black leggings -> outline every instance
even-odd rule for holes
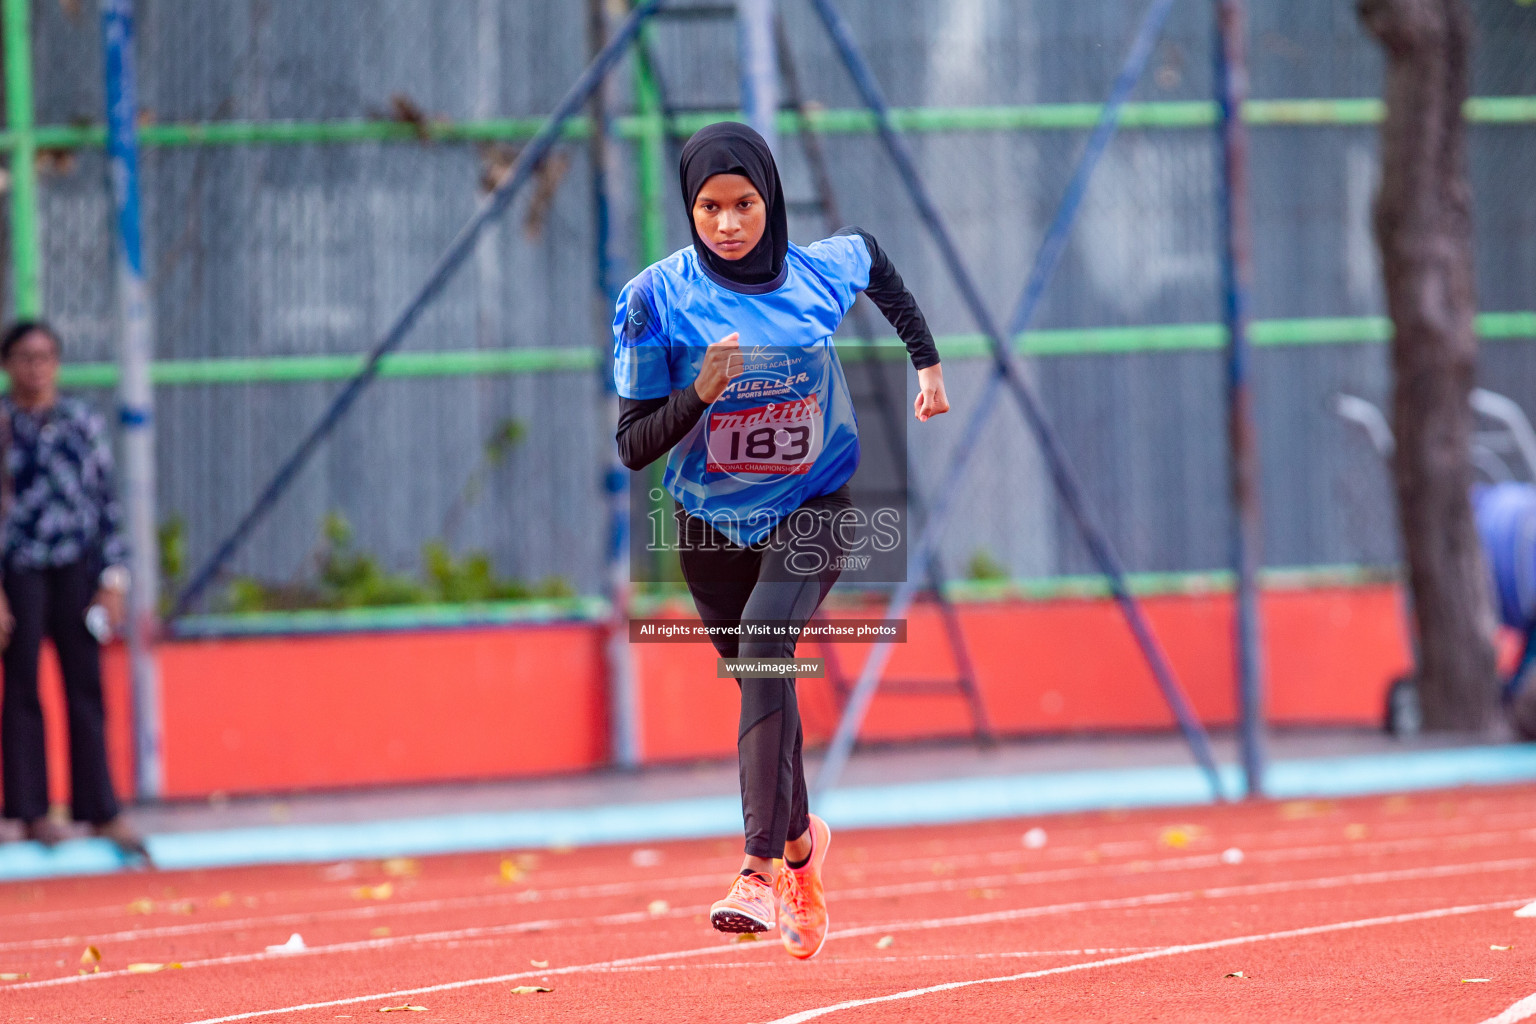
[[[780,522],[765,540],[751,547],[736,546],[706,522],[677,510],[681,569],[702,621],[707,625],[735,625],[745,621],[807,624],[841,573],[837,558],[843,553],[833,526],[833,516],[852,505],[846,484],[832,493],[808,500]],[[751,677],[740,679],[741,705],[738,733],[738,755],[747,855],[768,859],[782,858],[786,840],[801,835],[809,828],[807,792],[802,761],[802,731],[793,678]],[[724,658],[793,658],[795,639],[714,635],[713,643]]]
[[[30,821],[44,817],[49,809],[43,715],[38,690],[39,653],[45,635],[53,639],[62,671],[67,707],[73,818],[101,825],[117,816],[119,808],[108,767],[98,642],[85,625],[84,616],[97,587],[97,566],[84,559],[61,567],[44,569],[7,568],[2,585],[15,620],[14,631],[3,653],[3,699],[0,703],[0,750],[3,754],[4,817]]]

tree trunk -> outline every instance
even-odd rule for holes
[[[1493,623],[1489,589],[1469,498],[1473,478],[1468,448],[1474,420],[1468,402],[1477,356],[1470,200],[1462,107],[1467,95],[1471,18],[1463,0],[1358,0],[1359,16],[1386,51],[1386,115],[1381,134],[1382,177],[1374,208],[1375,235],[1382,255],[1387,305],[1395,329],[1391,352],[1394,375],[1393,418],[1397,441],[1393,462],[1397,505],[1418,632],[1418,681],[1426,728],[1478,731],[1490,725],[1497,705]]]

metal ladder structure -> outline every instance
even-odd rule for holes
[[[889,695],[953,695],[965,701],[975,740],[986,745],[996,740],[956,608],[945,593],[945,571],[938,558],[929,558],[918,600],[936,606],[954,667],[954,675],[945,677],[882,679],[882,692]],[[854,303],[849,316],[860,343],[857,367],[865,371],[849,383],[855,399],[866,397],[879,410],[881,431],[894,464],[904,468],[909,520],[918,524],[926,518],[926,506],[904,446],[904,395],[893,395],[876,342],[874,322],[865,299]],[[819,136],[811,129],[810,108],[804,95],[781,15],[775,12],[774,33],[782,93],[781,111],[794,113],[800,121],[799,141],[813,187],[811,197],[786,199],[787,213],[818,217],[829,236],[844,224]],[[739,10],[735,3],[663,7],[653,17],[653,22],[680,21],[737,21]],[[835,644],[821,643],[828,679],[841,716],[853,691],[853,678],[844,671]],[[642,34],[640,44],[657,85],[663,116],[670,120],[678,114],[701,112],[675,103]]]
[[[986,745],[996,740],[957,611],[945,592],[946,573],[938,556],[928,559],[925,589],[918,593],[918,602],[929,601],[937,608],[954,667],[954,676],[937,678],[899,678],[882,680],[882,691],[888,695],[957,695],[965,701],[970,715],[974,739]],[[905,463],[909,516],[919,523],[926,518],[926,504],[902,438],[905,426],[905,395],[891,395],[887,375],[880,370],[873,322],[866,298],[855,302],[850,313],[870,389],[873,402],[880,412],[882,429],[892,460]],[[814,129],[781,16],[775,18],[775,31],[785,109],[795,112],[801,122],[800,142],[816,196],[800,208],[817,210],[829,235],[844,225],[821,143]],[[841,712],[846,707],[853,683],[843,670],[834,644],[822,644],[828,676]]]

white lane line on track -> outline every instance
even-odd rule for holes
[[[523,971],[479,979],[472,979],[429,986],[299,1005],[270,1010],[254,1011],[200,1020],[190,1024],[223,1024],[266,1016],[400,998],[507,982],[527,978],[542,978],[586,972],[598,972],[621,967],[689,957],[744,951],[749,946],[731,943],[693,949],[652,954],[561,968]]]
[[[1461,906],[1327,924],[1170,947],[1122,956],[995,977],[945,983],[874,997],[850,1000],[805,1010],[776,1019],[768,1024],[797,1024],[840,1011],[875,1004],[899,1001],[980,985],[1000,984],[1150,960],[1164,957],[1269,941],[1297,938],[1376,926],[1398,924],[1505,909],[1519,905],[1519,901],[1500,901],[1492,903]]]
[[[1221,854],[1210,853],[1118,864],[1049,869],[1003,875],[982,876],[963,879],[948,878],[836,891],[840,899],[875,898],[1012,885],[1034,884],[1123,875],[1148,875],[1163,871],[1198,869],[1225,865]],[[1372,844],[1336,845],[1246,854],[1244,863],[1283,863],[1353,854],[1401,853],[1424,849],[1438,849],[1446,846],[1443,839],[1393,840]],[[1501,841],[1536,837],[1536,830],[1515,833],[1503,832],[1477,834],[1464,837],[1460,848],[1494,845]]]
[[[294,952],[233,954],[219,957],[181,961],[183,969],[261,962],[293,962],[309,956],[386,949],[399,946],[422,945],[503,936],[528,932],[541,933],[552,928],[573,925],[615,925],[657,920],[657,916],[643,910],[599,917],[568,920],[541,920],[503,925],[486,926],[311,946]],[[78,984],[131,975],[128,970],[110,970],[0,986],[0,992]],[[670,911],[665,917],[674,917],[703,912],[708,908],[702,906]]]
[[[1521,858],[1468,864],[1394,870],[1299,880],[1216,887],[1187,891],[1081,901],[1038,907],[1019,908],[956,917],[881,923],[836,930],[828,935],[828,940],[901,930],[920,930],[993,923],[1088,910],[1118,909],[1165,904],[1199,898],[1210,899],[1351,887],[1359,885],[1419,880],[1489,872],[1524,870],[1536,865],[1536,858]]]
[[[1536,866],[1536,857],[1456,865],[1448,865],[1274,882],[1077,901],[951,917],[863,925],[834,930],[827,936],[829,941],[900,930],[912,931],[985,924],[1072,913],[1163,905],[1187,901],[1336,888],[1525,869]],[[310,956],[394,948],[543,931],[573,924],[617,925],[646,922],[658,919],[644,910],[593,918],[523,922],[313,946],[299,952],[278,954],[252,953],[182,961],[184,969],[273,961],[297,961]],[[101,981],[127,976],[127,970],[72,975],[7,985],[0,992],[55,987]],[[682,918],[705,912],[704,906],[671,909],[664,918]]]
[[[1338,823],[1301,828],[1220,834],[1219,845],[1243,848],[1250,860],[1323,858],[1335,851],[1365,853],[1405,843],[1404,849],[1437,846],[1448,840],[1496,841],[1496,837],[1536,838],[1536,823],[1528,810],[1480,815],[1479,824],[1507,826],[1503,831],[1457,835],[1453,820],[1382,820],[1369,825],[1377,839],[1288,849],[1283,843],[1333,838],[1339,831]],[[325,914],[340,917],[369,917],[388,912],[430,912],[445,909],[541,899],[575,899],[657,892],[666,887],[713,886],[730,870],[704,875],[661,877],[620,882],[574,884],[473,897],[446,897],[381,907],[346,908],[314,912],[295,912],[276,917],[242,919],[230,927],[255,927],[307,922]],[[981,864],[1003,866],[1030,860],[1079,860],[1090,852],[1113,857],[1159,852],[1160,844],[1152,839],[1112,842],[1078,841],[1079,834],[1089,836],[1118,825],[1110,822],[1054,831],[1048,850],[1027,852],[1011,845],[1003,850],[956,855],[939,853],[900,860],[879,860],[882,872],[895,874],[908,868],[927,868],[937,860],[952,868]],[[103,907],[31,912],[15,915],[0,914],[0,933],[18,925],[78,917],[125,916],[123,903]],[[91,937],[71,934],[59,938],[0,943],[0,951],[74,943]],[[219,921],[180,926],[161,926],[178,931],[154,931],[154,935],[190,934],[224,927]],[[297,890],[275,890],[296,899],[335,895],[335,885]],[[1381,834],[1401,829],[1413,831],[1413,838],[1384,839]],[[121,931],[118,935],[129,938],[148,933],[148,929]],[[367,857],[352,862],[368,863]],[[1154,828],[1150,821],[1140,827]]]
[[[1521,906],[1525,900],[1507,900],[1483,904],[1453,907],[1224,939],[1204,943],[1167,947],[1101,960],[988,979],[952,983],[809,1010],[770,1023],[789,1024],[855,1006],[908,998],[977,984],[1000,983],[1156,958],[1175,954],[1380,925],[1409,922]],[[621,968],[751,948],[771,948],[771,944],[741,945],[731,944],[626,958],[556,969],[527,971],[435,985],[243,1013],[194,1021],[189,1024],[220,1024],[263,1017],[502,983],[522,978],[611,971]]]
[[[1002,866],[1028,861],[1051,860],[1077,860],[1091,852],[1114,857],[1158,852],[1161,848],[1154,838],[1117,842],[1078,841],[1079,834],[1090,836],[1119,824],[1111,823],[1052,830],[1052,844],[1044,851],[1026,852],[1013,845],[991,853],[935,854],[898,860],[877,860],[882,872],[895,874],[910,868],[927,868],[938,859],[953,868],[982,864]],[[448,908],[447,904],[471,900],[516,902],[537,891],[542,899],[571,899],[657,892],[663,888],[714,885],[733,872],[723,869],[721,873],[602,883],[586,883],[478,897],[449,897],[394,905],[395,909],[419,907],[422,913]],[[1308,855],[1327,856],[1329,850],[1363,852],[1382,844],[1402,842],[1421,848],[1459,839],[1452,820],[1402,821],[1388,819],[1370,824],[1376,842],[1357,841],[1299,848]],[[1313,827],[1220,834],[1219,845],[1241,847],[1252,861],[1262,858],[1289,859],[1285,842],[1331,839],[1339,833],[1338,823]],[[126,916],[123,902],[107,906],[53,911],[35,911],[14,915],[0,914],[0,933],[20,925],[80,917]],[[1502,833],[1479,832],[1466,837],[1470,839],[1517,832],[1519,837],[1536,836],[1536,822],[1528,811],[1479,815],[1479,824],[1510,826]],[[342,916],[374,916],[381,908],[368,907],[292,914],[281,917],[241,920],[241,927],[256,927],[263,923],[276,926],[313,919],[317,913],[333,913]],[[30,940],[26,943],[0,943],[0,950],[41,947],[37,944],[77,942],[84,936],[70,935],[56,939]],[[294,890],[276,890],[297,899],[335,895],[335,885]],[[1380,834],[1400,829],[1411,829],[1415,838],[1392,840],[1381,838]],[[1171,808],[1168,815],[1176,819],[1179,808]],[[1156,828],[1150,821],[1138,827]],[[155,934],[188,934],[182,931]],[[368,857],[353,862],[369,863]]]
[[[595,893],[571,896],[561,892],[526,889],[517,892],[394,903],[384,902],[329,910],[287,913],[268,917],[246,918],[149,927],[103,934],[85,933],[54,938],[0,942],[0,951],[47,948],[89,941],[97,945],[109,941],[128,941],[140,939],[313,923],[328,920],[366,919],[390,916],[537,903],[554,900],[611,894]],[[699,876],[698,883],[720,884],[721,875]],[[587,919],[572,919],[578,923]]]
[[[876,963],[903,963],[998,959],[1019,959],[1052,956],[1095,956],[1145,951],[1166,948],[1158,946],[1142,946],[1092,949],[963,953],[959,954],[929,954],[873,957],[829,958],[821,962],[850,965]],[[644,965],[608,968],[600,973],[625,973],[750,968],[757,969],[764,966],[753,962],[739,961],[726,963]],[[794,968],[794,961],[775,961],[775,965]]]
[[[1515,1024],[1536,1015],[1536,994],[1532,994],[1516,1002],[1497,1015],[1486,1020],[1481,1024]]]
[[[0,942],[0,952],[54,948],[88,942],[95,944],[299,925],[335,920],[387,918],[399,915],[620,895],[639,890],[649,895],[692,886],[718,886],[721,876],[712,874],[630,883],[616,883],[549,890],[526,889],[513,892],[291,913],[268,917],[199,922],[49,938]],[[947,878],[836,890],[839,901],[1045,883],[1221,867],[1220,854],[1210,853],[1124,863],[1066,867],[961,879]],[[1342,854],[1367,855],[1443,847],[1446,839],[1434,837],[1261,851],[1247,855],[1251,863],[1276,863],[1325,858]],[[1459,837],[1459,847],[1484,846],[1536,836],[1536,830],[1473,833]],[[549,926],[562,927],[585,923],[591,919],[573,918]]]

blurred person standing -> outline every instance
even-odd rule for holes
[[[68,711],[72,816],[131,855],[145,856],[143,841],[121,815],[108,767],[99,645],[123,624],[128,577],[122,510],[113,489],[114,461],[105,420],[83,401],[58,394],[61,342],[56,332],[43,321],[21,319],[0,335],[0,364],[10,381],[10,394],[0,401],[0,449],[5,452],[0,508],[4,521],[0,534],[0,639],[4,677],[0,713],[0,775],[3,779],[4,817],[21,820],[27,837],[50,846],[66,837],[63,829],[48,817],[48,789],[43,717],[38,688],[39,654],[44,636],[53,639],[62,671]]]

